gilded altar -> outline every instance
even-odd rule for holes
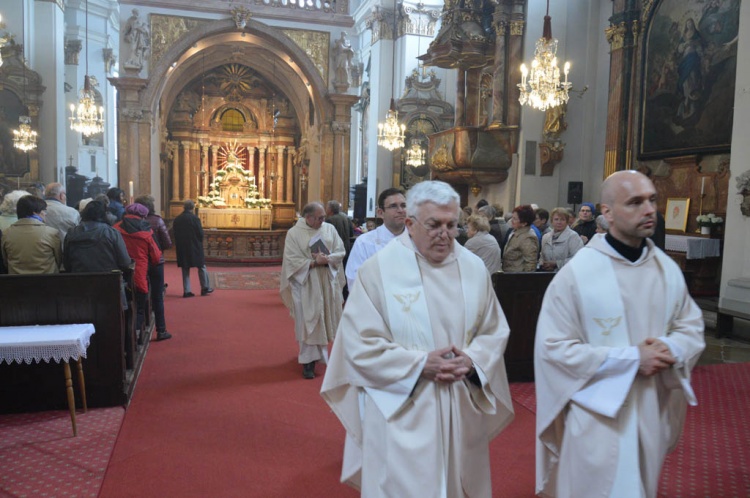
[[[271,229],[272,223],[272,209],[266,209],[222,208],[224,209],[204,207],[199,209],[198,215],[204,228],[233,229]]]

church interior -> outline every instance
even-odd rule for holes
[[[130,200],[148,193],[168,226],[191,199],[205,230],[204,250],[211,269],[226,273],[281,265],[285,237],[308,202],[338,200],[344,211],[361,222],[376,215],[378,193],[391,186],[407,190],[425,180],[445,180],[460,194],[462,206],[474,207],[481,198],[509,213],[521,204],[577,209],[584,202],[599,204],[601,182],[616,171],[637,170],[652,178],[666,225],[666,251],[681,267],[690,291],[718,332],[705,355],[718,362],[750,362],[750,160],[750,144],[742,131],[750,121],[750,6],[737,0],[443,0],[247,0],[4,0],[0,5],[0,196],[39,184],[63,183],[70,206],[119,186]],[[90,407],[130,404],[139,374],[153,380],[145,359],[149,338],[132,335],[112,351],[102,346],[94,356],[119,355],[112,385],[90,386]],[[0,290],[0,311],[33,299],[34,287]],[[202,313],[236,314],[246,303],[221,299],[218,291],[211,306],[199,305]],[[191,314],[190,306],[169,297],[180,278],[175,266],[167,298],[167,313]],[[117,455],[121,466],[147,440],[138,436]],[[259,306],[278,306],[278,294],[266,289]],[[127,496],[106,480],[100,496]],[[87,375],[107,377],[106,367],[86,364]],[[50,366],[33,379],[54,390],[42,375],[60,377]],[[17,391],[0,389],[0,398],[30,390],[26,383]],[[196,319],[206,331],[216,327],[208,317]],[[211,382],[193,379],[199,389],[211,390]],[[241,316],[223,326],[245,326]],[[153,403],[159,388],[146,388]],[[195,356],[196,371],[209,375]],[[170,361],[162,351],[153,352],[162,361]],[[285,496],[278,488],[267,496]],[[746,472],[739,485],[750,482]]]

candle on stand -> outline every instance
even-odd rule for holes
[[[132,204],[132,202],[134,193],[133,186],[133,181],[129,181],[129,199]]]
[[[702,177],[701,190],[701,195],[704,195],[705,181],[705,177]]]

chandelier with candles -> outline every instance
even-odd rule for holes
[[[74,104],[70,104],[71,115],[69,119],[70,123],[71,129],[82,134],[87,137],[102,132],[104,126],[103,111],[103,107],[96,105],[96,94],[92,86],[88,72],[88,1],[86,1],[86,71],[83,88],[79,91],[79,100],[77,106]]]
[[[37,132],[31,129],[30,125],[31,121],[29,116],[19,116],[19,128],[13,130],[13,143],[14,147],[19,149],[24,152],[27,152],[36,148],[37,144]]]
[[[425,151],[421,147],[421,143],[419,139],[413,138],[415,139],[411,139],[411,144],[410,148],[406,152],[406,164],[414,168],[417,168],[425,164]]]
[[[405,141],[405,125],[398,123],[398,111],[395,110],[395,102],[392,97],[390,107],[387,113],[385,122],[378,123],[378,145],[384,147],[390,151],[404,147]]]
[[[522,81],[518,86],[520,90],[519,101],[521,105],[528,105],[536,109],[543,110],[561,105],[568,102],[569,97],[569,91],[573,84],[567,81],[570,68],[570,62],[564,62],[564,81],[560,82],[560,72],[556,55],[559,40],[552,38],[551,32],[551,18],[549,14],[549,0],[547,0],[547,13],[544,18],[543,37],[536,41],[535,55],[529,71],[525,64],[521,64]]]

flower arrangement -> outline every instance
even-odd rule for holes
[[[712,213],[697,216],[696,220],[699,227],[712,227],[717,226],[723,223],[723,218],[719,217]]]
[[[198,199],[200,207],[226,208],[227,204],[221,196],[220,189],[220,185],[228,174],[233,173],[240,175],[249,186],[247,195],[243,200],[245,207],[251,209],[271,209],[272,205],[271,199],[261,198],[255,183],[255,179],[251,172],[229,163],[226,167],[216,172],[214,180],[209,187],[209,191],[207,196],[199,196]]]

